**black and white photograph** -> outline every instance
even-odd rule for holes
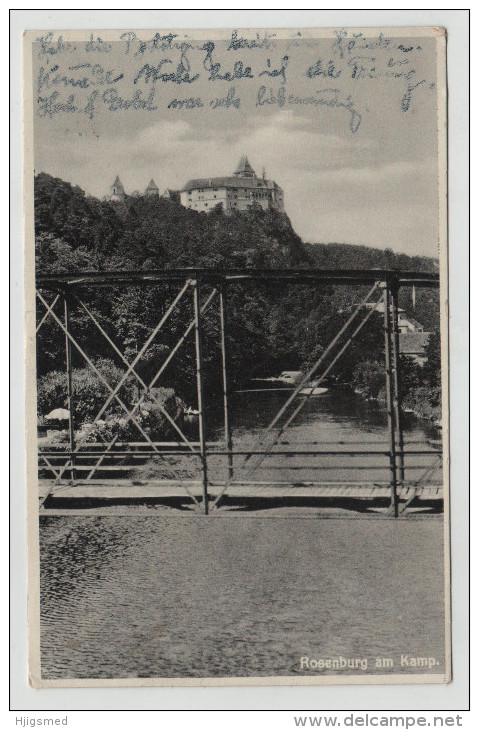
[[[26,266],[28,359],[27,440],[29,559],[29,677],[33,687],[202,685],[441,684],[451,682],[449,544],[446,151],[446,30],[435,27],[276,29],[29,30],[24,37],[25,86]]]

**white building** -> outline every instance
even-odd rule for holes
[[[280,211],[284,211],[284,194],[282,189],[276,182],[267,179],[264,170],[262,177],[258,177],[252,168],[246,156],[243,155],[232,177],[221,177],[190,180],[180,192],[180,201],[183,206],[194,210],[207,212],[220,203],[227,214],[236,210],[245,211],[255,203],[265,210],[272,208]]]

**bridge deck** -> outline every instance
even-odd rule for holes
[[[100,499],[105,501],[123,499],[138,500],[160,498],[181,498],[190,499],[188,492],[200,500],[202,496],[202,482],[188,482],[184,485],[177,481],[160,482],[150,481],[140,484],[135,484],[130,480],[115,480],[113,484],[98,480],[85,483],[53,485],[53,480],[41,480],[39,487],[39,495],[42,501],[45,497],[77,500]],[[386,499],[390,497],[391,489],[389,485],[362,484],[309,486],[305,483],[280,485],[266,485],[234,484],[228,487],[227,494],[229,498],[320,498]],[[438,484],[428,484],[415,487],[407,484],[397,489],[401,502],[415,496],[419,499],[440,500],[444,497],[442,486]],[[221,486],[209,485],[209,495],[214,500],[221,490]]]

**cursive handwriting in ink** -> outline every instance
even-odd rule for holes
[[[215,48],[215,44],[211,41],[208,41],[199,49],[207,52],[203,61],[203,65],[206,71],[209,73],[208,80],[213,81],[219,80],[224,81],[231,81],[243,78],[254,78],[250,66],[244,66],[243,61],[239,60],[235,62],[232,71],[226,71],[222,72],[221,64],[213,59],[213,52]]]
[[[241,101],[239,97],[236,96],[236,91],[234,86],[229,89],[227,96],[223,98],[215,98],[210,101],[210,106],[214,109],[219,107],[228,108],[233,107],[239,110]]]
[[[328,60],[327,67],[325,67],[326,61],[323,59],[319,59],[313,66],[310,66],[306,72],[306,74],[309,78],[313,78],[317,76],[323,77],[336,78],[340,77],[342,73],[342,69],[337,69],[333,60]]]
[[[120,40],[124,41],[126,45],[125,51],[125,55],[127,55],[134,52],[134,56],[138,56],[149,52],[160,51],[162,52],[172,50],[173,48],[172,44],[174,39],[179,35],[171,33],[162,36],[158,31],[152,38],[145,41],[139,39],[134,31],[129,31],[120,35]],[[191,48],[190,44],[184,44],[187,45]]]
[[[174,63],[169,59],[163,59],[155,66],[151,66],[147,63],[143,65],[134,78],[133,83],[136,84],[141,80],[148,84],[150,79],[154,85],[158,80],[164,83],[170,82],[178,84],[186,83],[190,84],[194,82],[199,78],[199,74],[190,77],[190,64],[185,55],[182,55],[178,64],[175,72],[168,73],[162,70],[164,65]]]
[[[60,95],[59,91],[55,91],[47,97],[37,97],[37,112],[38,116],[52,118],[55,114],[62,113],[72,113],[78,111],[78,107],[74,105],[75,96],[72,93],[65,102],[58,101]]]
[[[87,69],[91,75],[90,82],[91,85],[108,85],[116,83],[124,78],[124,74],[120,72],[117,76],[115,71],[111,69],[106,71],[100,64],[92,64],[87,63],[69,67],[69,70],[73,71]]]
[[[349,124],[351,132],[355,133],[358,130],[362,120],[362,116],[356,108],[350,95],[349,94],[343,102],[341,98],[342,92],[338,89],[325,89],[321,90],[317,90],[315,94],[318,94],[317,103],[334,108],[343,108],[348,111],[350,118]]]
[[[72,74],[56,73],[60,70],[60,66],[56,64],[49,69],[42,66],[39,71],[37,79],[37,91],[39,92],[45,87],[48,89],[60,86],[62,87],[87,88],[98,85],[108,85],[116,83],[125,76],[121,73],[115,76],[115,72],[111,69],[106,71],[100,64],[95,64],[86,63],[68,67],[68,72],[75,72]]]
[[[63,41],[63,36],[60,35],[54,42],[54,36],[52,31],[43,36],[36,37],[36,42],[40,44],[39,56],[46,55],[46,56],[64,53],[72,53],[76,48],[72,43]]]
[[[270,87],[268,90],[266,86],[263,85],[259,87],[257,97],[256,106],[263,106],[267,104],[274,104],[280,107],[284,106],[286,102],[286,95],[284,87],[282,86],[274,90]]]
[[[37,80],[37,92],[41,92],[44,86],[49,89],[56,85],[88,88],[90,84],[89,80],[87,76],[75,78],[55,73],[60,69],[59,65],[53,65],[50,70],[42,66],[40,68]]]
[[[167,106],[168,109],[187,109],[200,108],[204,106],[203,101],[199,98],[195,98],[191,97],[189,98],[180,100],[176,98],[171,101]]]
[[[90,52],[109,53],[112,48],[112,44],[104,41],[98,36],[95,40],[93,36],[93,32],[90,35],[89,41],[86,42],[85,47],[85,52]]]
[[[267,62],[267,68],[259,74],[260,77],[264,75],[274,78],[281,77],[282,80],[281,83],[284,84],[286,83],[286,69],[290,58],[286,55],[282,59],[282,63],[280,68],[271,70],[271,61],[268,57]]]
[[[269,34],[265,32],[262,38],[259,33],[256,33],[256,38],[251,40],[242,37],[238,37],[238,32],[235,28],[232,32],[229,44],[226,51],[245,49],[265,49],[270,50],[276,45],[270,39],[274,38],[277,34]]]
[[[93,119],[95,112],[95,102],[98,96],[99,92],[95,89],[90,95],[83,111],[83,113],[87,115],[90,119]]]
[[[143,98],[142,91],[140,90],[135,91],[131,99],[123,99],[119,94],[116,88],[105,90],[102,95],[102,100],[107,106],[110,111],[127,110],[139,110],[154,111],[158,109],[158,107],[153,105],[154,98],[156,89],[153,87],[146,98]]]
[[[258,91],[256,106],[262,106],[266,104],[275,104],[282,108],[285,104],[294,105],[302,105],[325,106],[333,108],[345,109],[349,115],[349,126],[352,133],[357,133],[362,120],[362,117],[350,95],[343,99],[341,90],[337,89],[326,89],[316,90],[313,96],[299,97],[292,94],[286,95],[284,87],[275,90],[261,86]]]
[[[348,59],[347,64],[351,71],[351,79],[378,78],[377,66],[375,57],[361,56],[355,56]]]
[[[401,107],[404,112],[408,111],[410,106],[412,95],[413,90],[419,86],[425,83],[424,79],[413,85],[408,83],[407,85],[407,89],[403,96],[401,100]]]

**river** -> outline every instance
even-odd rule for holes
[[[385,452],[390,451],[386,409],[376,401],[368,401],[347,389],[331,390],[322,395],[310,397],[297,417],[283,434],[274,450],[301,451],[300,456],[288,455],[282,458],[276,454],[264,458],[258,455],[247,459],[242,455],[235,458],[236,480],[287,482],[313,481],[344,483],[370,482],[387,484],[390,480],[389,457]],[[261,444],[265,429],[285,402],[291,391],[271,390],[249,390],[234,393],[231,402],[231,421],[234,449],[240,451],[251,449],[261,451],[275,441],[277,430]],[[438,440],[437,429],[409,414],[403,416],[405,450],[408,454],[405,458],[405,479],[409,482],[442,481],[440,456],[413,455],[415,451],[434,450],[430,443]],[[223,428],[211,424],[222,424],[222,414],[218,410],[206,414],[209,436],[220,441],[223,437]],[[211,478],[225,479],[226,474],[224,468],[215,473],[218,464],[213,462]],[[357,453],[368,451],[382,452],[372,455]],[[318,456],[317,451],[330,452]]]
[[[321,520],[311,509],[236,513],[219,511],[208,519],[197,513],[165,509],[149,510],[149,514],[41,516],[40,521],[41,574],[41,642],[43,678],[79,678],[269,676],[445,673],[443,516],[414,514],[396,521],[376,515],[357,514],[347,520],[334,513]],[[354,395],[334,392],[310,400],[285,439],[291,442],[340,441],[350,448],[358,440],[374,446],[387,441],[386,416],[378,404],[365,402]],[[232,420],[236,448],[252,443],[284,399],[285,393],[237,393],[232,400]],[[410,418],[405,429],[408,441],[425,444],[433,432]],[[322,669],[305,665],[304,657],[320,660],[358,659],[359,666]],[[432,667],[408,666],[411,657],[429,657]],[[263,472],[283,480],[285,472],[278,462]],[[348,468],[324,470],[336,478],[351,478]],[[222,435],[211,412],[209,438]],[[301,473],[303,479],[319,471],[308,466]],[[379,478],[375,469],[365,468],[365,477]],[[386,668],[377,664],[378,658],[392,661]],[[286,457],[294,465],[298,457]]]

